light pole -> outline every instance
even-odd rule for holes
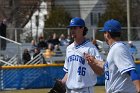
[[[36,43],[38,40],[38,32],[39,20],[38,16],[39,18],[39,16],[40,15],[36,16],[36,28],[37,26],[36,31]]]
[[[132,40],[131,39],[131,32],[130,25],[131,27],[130,22],[130,0],[127,0],[127,31],[128,35],[127,38],[128,36],[128,41]]]
[[[40,14],[39,16],[40,11],[40,7],[38,9],[38,15],[36,17],[36,24],[37,28],[36,33],[36,42],[38,42],[38,36],[39,24],[39,18]],[[40,3],[38,4],[40,5]]]

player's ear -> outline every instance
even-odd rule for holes
[[[108,38],[111,39],[113,37],[109,34]]]
[[[84,30],[86,28],[82,26],[80,26],[79,25],[80,29]]]
[[[111,38],[110,33],[108,32],[106,32],[106,36],[107,38]]]

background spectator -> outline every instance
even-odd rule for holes
[[[74,42],[74,40],[69,34],[66,39],[69,44],[69,45]]]
[[[60,42],[56,34],[57,33],[53,33],[52,41],[50,42],[54,45],[53,46],[60,44]]]
[[[95,45],[98,50],[99,50],[99,47],[97,43],[96,39],[95,39],[92,41],[94,45]]]
[[[61,46],[65,46],[69,45],[69,40],[68,42],[64,34],[61,34],[59,38],[60,44]]]
[[[135,45],[133,45],[132,41],[130,41],[128,42],[129,46],[129,51],[133,57],[135,61],[135,56],[137,53],[137,49]]]
[[[35,62],[36,62],[41,61],[40,56],[37,55],[41,52],[40,51],[38,48],[35,48],[34,51],[33,58]],[[38,56],[38,57],[37,58],[37,56]],[[41,62],[39,62],[39,63],[40,63]]]
[[[41,51],[37,48],[35,48],[34,51],[33,58],[37,56],[40,52]]]
[[[52,43],[52,35],[48,36],[48,39],[46,41],[47,45],[48,43]]]
[[[31,60],[31,56],[28,50],[29,49],[24,49],[22,56],[23,62],[25,64],[29,61]]]
[[[55,45],[54,50],[54,56],[63,56],[62,51],[60,49],[59,45]]]
[[[37,46],[40,50],[48,48],[47,47],[47,45],[44,39],[44,37],[39,37],[39,41],[37,45]]]
[[[30,52],[32,52],[33,53],[35,48],[37,48],[37,46],[35,40],[32,40],[31,43],[31,47]]]
[[[0,36],[6,37],[6,31],[7,25],[6,24],[6,20],[5,19],[1,22],[0,27]],[[6,48],[6,40],[4,39],[0,39],[1,41],[0,40],[1,50],[5,50]]]
[[[54,55],[53,49],[53,45],[50,43],[49,42],[48,47],[43,54],[44,57],[47,58],[51,58],[52,56],[53,55]]]

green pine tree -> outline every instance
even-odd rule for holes
[[[115,19],[119,21],[120,21],[120,24],[121,22],[122,27],[126,27],[127,25],[127,18],[126,13],[127,15],[126,10],[126,2],[123,1],[125,0],[106,0],[106,9],[104,13],[101,17],[99,21],[98,27],[103,27],[104,22],[110,19]],[[123,35],[122,39],[125,40],[127,39],[127,30],[123,31],[122,30]],[[96,38],[103,40],[103,37],[101,33],[99,32],[97,33],[96,34],[97,37]]]
[[[45,28],[66,28],[68,25],[70,21],[71,17],[69,13],[65,10],[63,6],[57,6],[53,7],[51,11],[49,13],[48,17],[45,22]],[[54,29],[52,30],[46,30],[47,35],[46,33],[47,36],[55,32],[56,34],[57,32],[57,36],[58,35],[62,34],[62,30],[64,34],[67,34],[67,29],[62,29],[58,30]]]

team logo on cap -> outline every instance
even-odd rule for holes
[[[71,24],[74,24],[74,20],[71,20]]]

